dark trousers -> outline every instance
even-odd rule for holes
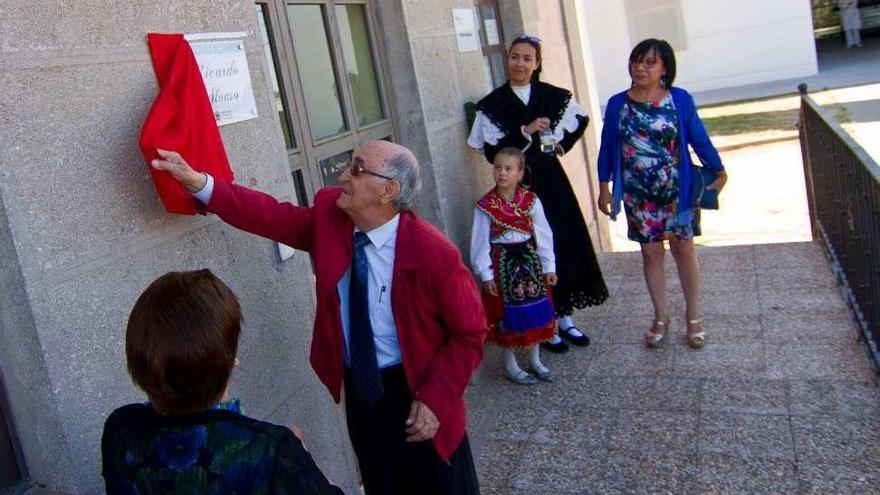
[[[347,373],[345,382],[346,400],[346,413],[349,436],[358,460],[365,489],[367,495],[479,495],[479,487],[467,435],[447,462],[442,461],[430,441],[410,443],[406,442],[405,422],[409,415],[412,399],[402,366],[398,365],[381,370],[384,394],[372,408],[361,401],[352,388]]]

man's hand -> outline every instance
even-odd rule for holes
[[[545,275],[547,282],[550,286],[554,286],[557,285],[558,281],[558,277],[556,273],[547,273],[549,274],[545,274]]]
[[[207,180],[205,174],[193,170],[181,156],[178,152],[156,149],[161,158],[152,161],[152,165],[155,169],[160,170],[167,171],[190,192],[197,192],[206,186]]]
[[[434,437],[440,425],[439,421],[433,412],[423,403],[419,401],[413,401],[408,419],[406,421],[407,442],[416,442],[428,440]]]
[[[491,281],[483,282],[483,291],[492,296],[498,296],[498,291],[496,282],[493,280]]]

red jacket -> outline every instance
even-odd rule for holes
[[[434,227],[411,212],[401,212],[398,229],[393,274],[392,306],[405,373],[413,397],[425,403],[438,417],[441,425],[432,442],[442,459],[448,459],[463,439],[466,426],[464,391],[474,370],[482,359],[482,348],[487,329],[479,292],[456,247]],[[316,279],[317,306],[310,357],[313,368],[336,402],[340,400],[343,371],[343,335],[337,284],[351,264],[354,224],[336,204],[341,188],[323,188],[315,195],[314,207],[306,208],[279,202],[269,195],[222,181],[215,181],[213,196],[207,209],[235,227],[308,252],[312,255]]]

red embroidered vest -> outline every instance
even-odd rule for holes
[[[494,239],[506,232],[512,230],[533,236],[533,221],[530,213],[537,198],[536,194],[518,186],[509,202],[493,188],[476,203],[477,207],[491,218],[490,239]]]

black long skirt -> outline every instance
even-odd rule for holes
[[[572,315],[573,310],[601,304],[608,298],[608,293],[582,213],[570,183],[559,160],[556,156],[540,152],[537,146],[533,145],[526,152],[528,168],[524,182],[541,200],[548,222],[553,232],[554,246],[558,284],[552,290],[554,306],[558,316]]]

